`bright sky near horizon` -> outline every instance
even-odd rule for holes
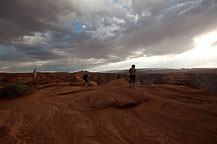
[[[179,54],[173,55],[156,56],[152,56],[148,57],[146,56],[135,58],[130,59],[128,60],[116,63],[113,63],[106,65],[101,66],[91,69],[91,71],[98,71],[102,70],[102,69],[106,71],[111,70],[115,70],[121,67],[124,69],[128,69],[129,65],[134,63],[137,64],[138,68],[170,68],[174,69],[189,68],[216,68],[217,66],[217,31],[214,31],[194,38],[194,48],[185,52]]]
[[[11,1],[5,0],[1,0],[0,5],[0,72],[31,72],[35,67],[40,71],[76,71],[81,70],[102,71],[124,69],[128,69],[133,63],[138,68],[217,68],[217,0],[116,0],[82,0],[78,1],[72,0],[64,0],[60,1],[56,0],[15,0]]]

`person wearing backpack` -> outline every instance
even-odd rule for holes
[[[33,79],[36,80],[38,71],[37,72],[36,67],[33,71]]]
[[[87,87],[88,87],[88,74],[86,72],[84,76],[83,77],[84,82],[85,80],[84,86]]]
[[[134,63],[129,70],[130,78],[130,87],[134,87],[133,88],[135,87],[136,77],[136,71]]]

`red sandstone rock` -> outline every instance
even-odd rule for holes
[[[35,86],[37,90],[31,95],[22,97],[12,100],[0,100],[0,144],[15,143],[36,143],[57,144],[61,143],[66,144],[70,143],[93,144],[131,144],[135,143],[142,144],[212,144],[217,143],[217,96],[190,87],[184,86],[164,84],[151,84],[137,85],[136,88],[129,88],[129,84],[124,80],[113,80],[108,83],[94,87],[81,87],[80,85],[70,86],[71,81],[74,75],[55,74],[53,78],[46,74],[44,78],[39,78]],[[31,78],[22,76],[26,83],[31,83]]]

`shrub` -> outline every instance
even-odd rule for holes
[[[10,98],[8,99],[16,98],[23,95],[27,95],[32,93],[34,89],[33,88],[33,87],[26,85],[16,82],[18,83],[11,83],[7,85],[1,89],[0,90],[0,98]]]

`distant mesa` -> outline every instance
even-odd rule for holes
[[[81,71],[76,72],[78,73],[91,73],[89,71],[85,70],[81,70]]]

